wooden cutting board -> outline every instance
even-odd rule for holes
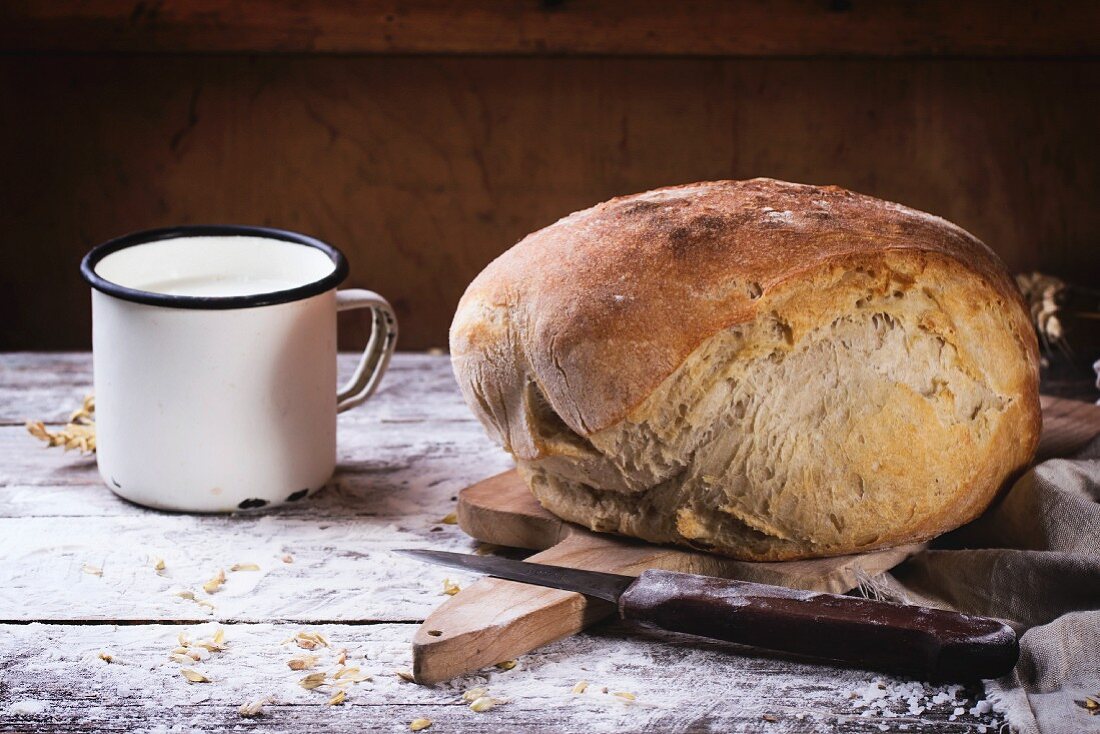
[[[840,593],[856,587],[862,575],[873,576],[893,567],[924,546],[912,545],[871,553],[814,560],[769,563],[747,562],[608,535],[596,534],[557,518],[539,505],[515,471],[509,471],[479,482],[459,492],[457,513],[460,526],[471,536],[486,543],[540,551],[527,560],[548,564],[631,575],[652,568],[740,579],[804,589]],[[437,608],[419,628],[413,640],[414,675],[418,683],[436,683],[506,660],[575,633],[615,612],[612,604],[575,593],[485,577],[467,587]],[[1100,432],[1100,409],[1087,403],[1043,397],[1044,426],[1037,460],[1069,454]]]
[[[528,559],[542,563],[631,575],[653,568],[726,577],[821,591],[842,592],[856,587],[860,571],[872,576],[893,567],[922,546],[908,546],[862,555],[778,563],[753,563],[591,532],[557,518],[539,505],[514,469],[485,480],[460,491],[457,510],[459,525],[471,536],[486,543],[541,551]],[[421,684],[438,682],[506,660],[576,632],[614,613],[613,604],[574,593],[485,577],[463,589],[433,612],[418,630],[413,642],[414,676]]]

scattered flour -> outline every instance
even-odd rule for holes
[[[26,699],[14,702],[7,707],[7,713],[12,715],[25,716],[31,716],[41,714],[45,712],[49,705],[47,702],[35,699]]]

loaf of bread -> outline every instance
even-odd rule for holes
[[[619,198],[576,213],[528,236],[489,265],[469,286],[458,308],[449,337],[454,369],[464,397],[492,437],[511,453],[538,500],[554,514],[593,529],[688,546],[749,560],[783,560],[845,554],[929,539],[979,516],[1009,478],[1032,459],[1040,429],[1036,339],[1019,293],[995,254],[972,235],[939,217],[841,189],[759,179],[691,184]]]

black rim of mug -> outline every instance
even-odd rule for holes
[[[91,287],[105,294],[121,299],[142,304],[172,308],[212,310],[250,308],[291,302],[304,299],[334,289],[347,277],[349,269],[346,258],[338,249],[318,239],[294,232],[275,228],[241,225],[186,225],[133,232],[110,240],[93,248],[82,259],[80,269],[82,276]],[[239,296],[193,296],[164,294],[126,287],[106,279],[96,273],[96,265],[106,256],[124,249],[167,239],[206,236],[250,236],[278,240],[315,248],[325,253],[335,266],[332,272],[320,279],[291,289]]]

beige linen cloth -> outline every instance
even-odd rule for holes
[[[1100,731],[1100,715],[1093,716],[1078,703],[1100,692],[1100,439],[1099,435],[1073,456],[1046,460],[1024,474],[998,504],[977,521],[942,538],[889,573],[875,579],[878,594],[887,598],[1005,619],[1020,632],[1021,659],[1010,676],[985,682],[988,697],[1003,710],[1012,729],[1025,734],[1077,734]]]

